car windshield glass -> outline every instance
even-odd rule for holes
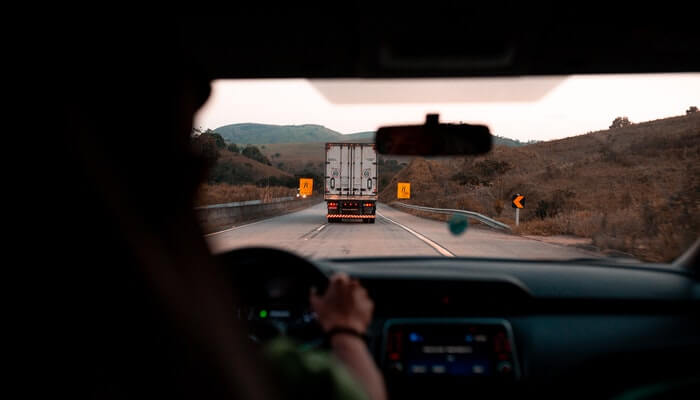
[[[655,74],[478,79],[322,80],[214,80],[210,99],[197,114],[191,139],[195,150],[211,167],[194,206],[214,253],[247,246],[279,247],[310,258],[394,256],[426,256],[543,259],[616,258],[667,264],[683,253],[700,234],[700,74]],[[441,122],[485,124],[494,135],[492,152],[480,156],[413,157],[377,154],[373,133],[382,126],[422,123],[429,112],[439,114]]]

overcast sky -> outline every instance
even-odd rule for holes
[[[550,140],[607,128],[616,116],[627,116],[633,123],[684,114],[689,105],[700,106],[700,74],[658,74],[654,75],[623,75],[526,78],[386,80],[316,80],[294,79],[272,80],[220,80],[212,82],[212,95],[195,118],[195,127],[213,129],[223,125],[247,122],[286,125],[319,124],[342,133],[351,133],[376,130],[380,126],[393,124],[422,123],[427,112],[438,112],[442,122],[484,123],[489,126],[493,134],[521,140]]]

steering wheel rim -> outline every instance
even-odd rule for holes
[[[328,277],[312,263],[297,255],[287,251],[274,248],[258,247],[247,247],[229,251],[216,256],[221,265],[231,280],[232,285],[240,300],[244,304],[252,305],[258,302],[265,304],[274,303],[276,299],[272,292],[276,290],[281,293],[275,293],[291,303],[304,309],[310,309],[309,296],[311,287],[315,287],[319,293],[323,293],[328,285]],[[280,334],[286,335],[299,340],[306,344],[319,342],[320,327],[315,327],[311,322],[302,322],[298,319],[291,319]],[[262,336],[272,337],[269,318],[267,321],[247,320],[252,331],[267,332]]]

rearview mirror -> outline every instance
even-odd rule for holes
[[[377,146],[377,151],[381,154],[422,156],[475,155],[487,153],[492,149],[492,137],[487,126],[481,125],[457,124],[440,124],[438,114],[427,114],[425,125],[413,125],[381,127],[376,133],[375,141]]]

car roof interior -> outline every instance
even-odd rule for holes
[[[194,29],[189,19],[181,27],[183,43],[193,51],[198,62],[212,78],[342,78],[457,77],[629,73],[691,72],[700,70],[700,56],[696,48],[700,34],[679,10],[659,10],[639,15],[612,8],[601,11],[578,6],[567,9],[505,5],[499,10],[453,1],[449,6],[407,6],[399,8],[349,6],[340,13],[324,9],[254,10],[240,18],[226,17],[202,18],[207,29]],[[265,30],[258,27],[261,20],[265,21]]]

